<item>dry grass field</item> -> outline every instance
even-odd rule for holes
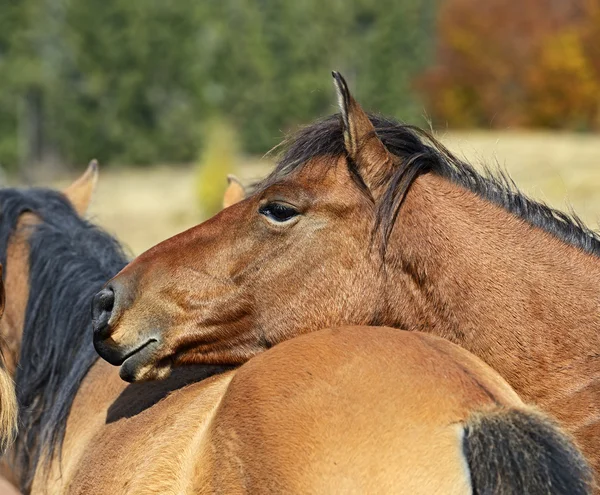
[[[587,223],[595,228],[600,217],[600,136],[552,133],[522,132],[473,132],[439,134],[440,138],[455,152],[474,163],[484,163],[505,168],[523,191],[560,209],[565,209],[570,205]],[[200,222],[203,217],[195,191],[194,167],[177,167],[160,166],[149,168],[134,168],[114,170],[102,170],[96,196],[91,210],[92,218],[123,241],[134,255],[164,239]],[[244,180],[255,179],[269,170],[271,163],[255,160],[242,167],[237,171]],[[67,177],[54,185],[63,185],[69,181]],[[224,184],[214,186],[225,188]]]

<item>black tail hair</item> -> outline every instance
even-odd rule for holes
[[[470,471],[473,495],[559,494],[580,495],[592,493],[594,484],[592,472],[586,460],[570,438],[551,420],[538,412],[505,408],[474,414],[464,426],[463,448]]]

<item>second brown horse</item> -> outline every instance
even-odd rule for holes
[[[524,197],[505,177],[483,176],[448,152],[439,142],[416,129],[381,117],[368,116],[352,98],[342,78],[336,74],[341,113],[309,126],[291,139],[275,171],[247,198],[204,223],[158,245],[136,258],[98,294],[95,303],[95,346],[107,361],[121,366],[121,377],[131,381],[166,377],[173,367],[189,363],[240,363],[282,341],[319,328],[349,324],[382,325],[434,333],[464,347],[498,371],[522,397],[557,417],[574,435],[600,475],[600,239],[577,220]]]

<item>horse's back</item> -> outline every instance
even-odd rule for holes
[[[55,456],[48,477],[39,466],[31,493],[56,493],[110,495],[133,494],[180,494],[193,492],[191,485],[196,463],[201,463],[202,438],[233,375],[233,371],[219,374],[200,381],[201,374],[192,369],[178,369],[168,380],[129,385],[120,380],[117,369],[100,360],[92,369],[73,405],[67,426],[61,466]]]
[[[471,354],[437,337],[385,328],[351,327],[311,333],[280,344],[234,370],[191,384],[180,369],[181,381],[125,385],[118,382],[117,370],[101,362],[93,369],[71,411],[62,459],[70,459],[47,485],[40,476],[32,493],[156,494],[209,493],[438,493],[451,494],[472,493],[472,479],[484,485],[497,482],[486,473],[499,471],[505,483],[519,466],[490,454],[488,438],[501,439],[516,432],[511,415],[502,416],[502,411],[528,411],[514,392],[497,374]],[[486,460],[478,467],[475,453],[482,449]],[[551,446],[564,451],[560,434]],[[571,451],[563,460],[568,474]],[[103,399],[94,398],[113,386]],[[92,426],[92,432],[85,432],[86,421]],[[521,489],[501,493],[533,492]],[[539,422],[533,417],[534,435]],[[503,466],[507,468],[510,476],[504,476]],[[542,431],[554,432],[552,425]],[[92,408],[98,418],[90,418]]]
[[[197,487],[207,493],[216,490],[226,493],[471,493],[470,474],[463,452],[463,425],[474,411],[489,410],[498,406],[524,407],[518,397],[502,379],[474,356],[441,339],[429,335],[384,328],[350,327],[312,333],[283,343],[246,363],[235,375],[210,426],[206,441],[209,464],[199,464]]]

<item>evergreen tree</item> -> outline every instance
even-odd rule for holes
[[[368,108],[411,120],[421,115],[421,106],[412,90],[411,81],[428,61],[432,34],[433,0],[357,0],[350,2],[341,0],[292,2],[281,0],[226,0],[202,2],[195,0],[2,0],[0,23],[0,157],[0,164],[13,167],[34,161],[61,160],[68,164],[85,162],[94,156],[104,162],[135,164],[190,161],[198,157],[209,122],[224,115],[240,134],[242,147],[249,153],[263,153],[279,142],[283,134],[298,125],[334,111],[330,70],[342,70]]]

